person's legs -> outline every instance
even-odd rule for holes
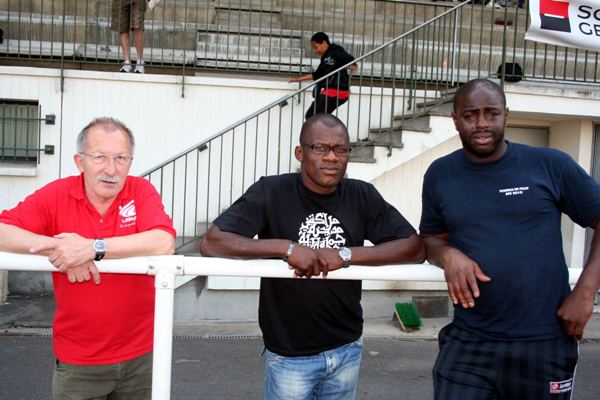
[[[144,48],[143,44],[144,38],[144,31],[140,29],[134,29],[134,43],[136,48],[137,60],[143,60],[143,52]]]
[[[108,400],[146,400],[151,398],[152,390],[152,353],[147,354],[118,364],[118,368],[115,375],[116,385],[114,391],[109,395]]]
[[[363,342],[362,338],[354,342],[328,351],[323,352],[327,366],[327,372],[316,388],[316,394],[315,398],[321,400],[351,400],[355,398],[358,383],[359,373],[362,355]]]
[[[440,350],[433,369],[434,400],[491,400],[498,399],[493,383],[493,364],[494,354],[493,349],[488,342],[457,328],[453,324],[449,324],[441,330],[438,336]]]
[[[326,97],[326,113],[331,114],[339,107],[344,104],[347,100],[347,98],[343,100],[341,100],[337,97]]]
[[[112,0],[111,9],[111,31],[119,33],[120,44],[122,51],[122,57],[124,61],[120,71],[126,73],[131,71],[130,52],[130,39],[129,35],[130,27],[130,0]]]
[[[265,349],[265,377],[264,400],[313,400],[315,388],[321,377],[326,371],[326,365],[324,357],[320,354],[312,356],[288,357],[282,356]]]
[[[121,46],[123,53],[123,59],[127,61],[130,60],[130,37],[129,32],[124,32],[120,33],[120,40]]]
[[[134,35],[134,43],[136,50],[136,54],[137,60],[135,70],[136,73],[144,73],[144,62],[143,58],[144,38],[143,31],[144,33],[144,27],[145,13],[147,6],[147,0],[132,0],[131,9],[131,25]]]
[[[547,400],[569,400],[572,396],[575,371],[578,358],[578,343],[565,336],[560,338],[541,341],[527,341],[507,342],[498,348],[495,364],[498,368],[498,389],[501,399],[516,399],[521,398]]]
[[[312,103],[305,114],[305,118],[307,119],[314,115],[323,113],[332,114],[334,110],[345,103],[348,99],[341,100],[337,97],[329,97],[322,95],[318,95]]]
[[[115,385],[112,378],[113,374],[113,370],[112,365],[76,365],[63,363],[57,360],[53,375],[52,392],[54,400],[78,400],[82,399],[97,400],[104,400],[114,389]]]
[[[147,354],[130,360],[106,365],[82,365],[68,364],[57,361],[53,377],[53,400],[148,400],[151,396],[152,374],[152,353]]]
[[[265,400],[351,400],[355,397],[358,381],[362,350],[362,338],[349,344],[311,356],[290,357],[280,356],[265,349]]]
[[[318,102],[319,98],[324,97],[320,95],[315,98],[307,110],[305,114],[305,120],[307,120],[311,117],[320,112],[317,112],[318,108]]]

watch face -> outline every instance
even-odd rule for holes
[[[106,252],[107,248],[107,244],[106,241],[100,239],[94,241],[94,250],[99,253],[103,253]]]
[[[339,254],[342,259],[346,261],[350,259],[352,254],[350,249],[346,248],[347,247],[343,247],[339,250]]]

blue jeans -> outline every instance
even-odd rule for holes
[[[350,400],[355,399],[362,353],[363,341],[361,337],[357,341],[311,356],[285,357],[265,350],[265,400]]]

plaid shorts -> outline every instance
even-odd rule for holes
[[[478,400],[482,399],[505,400],[529,399],[544,400],[567,400],[571,398],[579,349],[578,343],[565,336],[553,339],[536,341],[500,341],[481,338],[450,324],[440,331],[439,336],[440,350],[433,369],[434,393],[435,400]]]
[[[111,31],[122,33],[135,29],[139,29],[144,30],[144,14],[147,8],[147,0],[112,0],[111,9],[112,13],[111,20]]]

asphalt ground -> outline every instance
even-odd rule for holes
[[[176,325],[174,329],[172,383],[172,399],[180,400],[197,399],[263,399],[263,375],[262,342],[256,322],[216,323]],[[385,320],[365,320],[363,361],[361,367],[358,400],[431,399],[433,394],[431,372],[437,353],[436,334],[450,319],[423,319],[423,327],[418,331],[408,333],[399,331],[398,323],[390,318]],[[0,305],[0,400],[13,400],[50,399],[53,362],[50,324],[53,307],[52,299],[10,296],[8,304]],[[598,400],[600,391],[600,314],[594,314],[580,347],[580,357],[576,375],[573,400]]]
[[[175,338],[174,343],[172,378],[172,399],[202,399],[206,400],[239,399],[263,399],[263,361],[260,356],[262,341],[257,338]],[[358,399],[388,400],[405,399],[431,399],[433,393],[431,377],[431,369],[437,353],[437,343],[432,340],[412,340],[393,338],[373,338],[365,337],[364,348],[358,394]],[[0,336],[0,399],[13,400],[50,399],[53,360],[50,337],[28,336]],[[573,400],[597,400],[600,389],[598,366],[600,362],[600,341],[584,341],[581,346],[581,353],[576,378]]]

